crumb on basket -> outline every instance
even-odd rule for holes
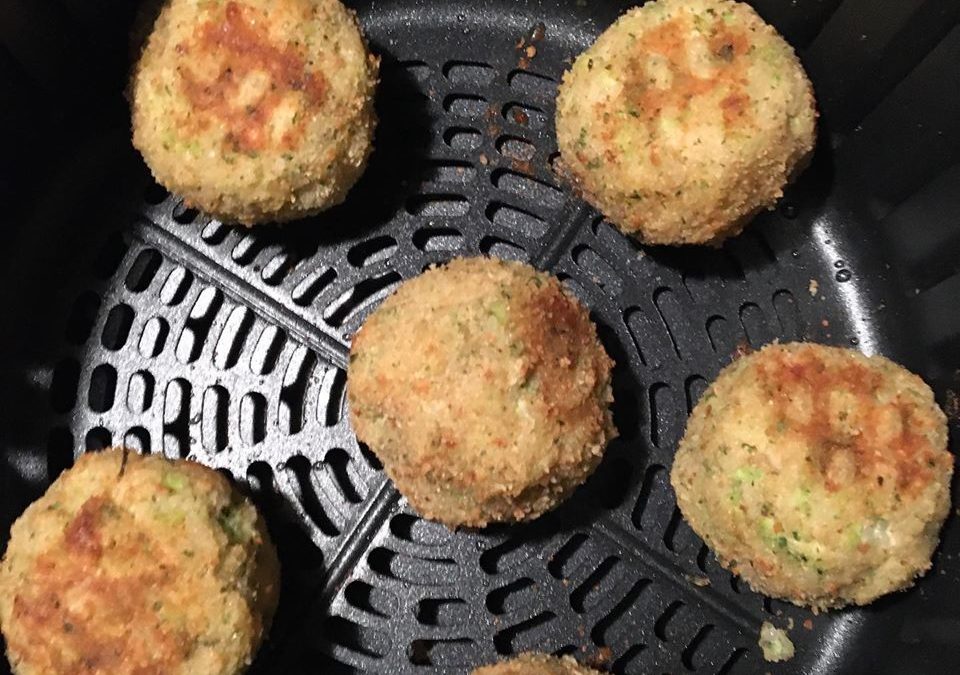
[[[784,630],[777,628],[769,622],[763,622],[761,626],[759,639],[758,643],[763,652],[763,657],[766,661],[773,662],[779,662],[791,659],[795,655],[794,645]]]

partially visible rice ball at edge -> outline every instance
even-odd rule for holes
[[[115,673],[160,672],[185,675],[195,672],[230,675],[244,671],[269,629],[277,604],[279,589],[279,562],[262,519],[253,505],[215,471],[191,461],[171,461],[158,456],[143,456],[117,449],[83,455],[15,522],[0,569],[0,620],[13,670],[17,675],[34,675],[73,671],[82,664]]]

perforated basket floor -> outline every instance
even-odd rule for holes
[[[572,654],[615,673],[866,672],[952,673],[960,671],[960,535],[952,517],[933,571],[915,589],[861,609],[817,615],[756,595],[723,570],[678,514],[667,476],[686,416],[707,384],[740,350],[779,340],[816,340],[889,355],[928,377],[949,405],[958,319],[950,314],[956,245],[957,130],[947,124],[955,102],[948,96],[912,130],[914,104],[960,52],[960,33],[942,15],[947,3],[923,3],[918,15],[884,7],[896,28],[884,31],[887,84],[848,86],[836,69],[870,60],[836,43],[869,20],[869,2],[758,3],[760,11],[800,49],[822,98],[821,142],[813,164],[775,209],[719,250],[640,248],[561,187],[554,175],[553,99],[561,72],[625,6],[617,3],[413,3],[396,0],[357,5],[365,31],[384,63],[378,105],[381,122],[373,164],[345,205],[310,221],[252,230],[225,226],[189,209],[151,183],[123,128],[101,132],[64,161],[6,273],[7,324],[4,329],[3,537],[12,519],[82,452],[122,443],[142,451],[192,458],[225,471],[254,494],[278,542],[285,573],[281,612],[255,673],[461,672],[527,649]],[[620,432],[595,476],[562,507],[533,524],[453,533],[416,517],[386,479],[373,453],[357,444],[343,406],[349,338],[385,294],[432,263],[479,253],[528,261],[557,275],[590,307],[615,366],[615,420]],[[798,655],[786,665],[765,664],[755,643],[763,620],[788,627]],[[934,24],[941,32],[909,41],[902,35]],[[890,50],[917,39],[921,45],[894,59]]]

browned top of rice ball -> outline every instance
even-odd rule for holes
[[[523,264],[483,258],[459,259],[406,282],[371,315],[355,338],[351,349],[348,388],[351,417],[358,436],[377,454],[400,491],[421,514],[449,525],[482,526],[492,521],[532,519],[554,506],[586,478],[598,463],[608,439],[614,435],[609,409],[611,365],[586,310],[552,277]]]
[[[369,55],[354,15],[338,0],[228,0],[224,2],[168,1],[160,13],[135,71],[132,84],[134,142],[159,182],[212,215],[249,224],[270,220],[286,220],[317,212],[341,201],[362,172],[371,149],[375,117],[372,100],[379,62]]]
[[[276,554],[256,509],[217,472],[199,464],[114,450],[83,455],[16,521],[0,571],[0,621],[13,671],[18,675],[229,675],[245,671],[271,622],[278,598],[279,570]]]

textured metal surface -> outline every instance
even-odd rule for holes
[[[378,106],[382,122],[371,167],[346,204],[320,217],[283,227],[246,230],[211,221],[149,183],[122,127],[98,129],[70,153],[22,231],[3,291],[14,321],[3,327],[3,529],[80,452],[122,442],[145,451],[192,458],[226,471],[255,495],[279,543],[286,581],[278,623],[255,672],[460,672],[503,655],[531,649],[574,653],[619,673],[742,672],[957,672],[960,532],[952,519],[934,570],[916,589],[870,608],[817,615],[754,594],[724,571],[679,516],[666,476],[687,414],[707,384],[738,350],[780,339],[818,340],[891,355],[933,380],[944,403],[954,382],[959,329],[949,295],[957,285],[957,129],[941,123],[957,103],[955,92],[929,113],[926,133],[896,100],[924,88],[928,70],[957,50],[956,12],[946,3],[909,3],[872,22],[885,46],[903,44],[904,33],[940,19],[937,33],[901,58],[849,49],[850,68],[880,63],[885,77],[856,87],[826,65],[845,52],[836,42],[867,18],[863,1],[756,4],[801,50],[817,85],[824,78],[822,142],[813,164],[778,207],[720,250],[639,248],[562,188],[554,177],[553,96],[563,69],[624,7],[614,3],[414,3],[398,1],[357,5],[365,30],[384,63]],[[620,432],[595,476],[562,507],[531,525],[452,533],[416,517],[386,480],[372,452],[357,445],[344,410],[345,359],[351,334],[388,291],[434,262],[476,253],[526,260],[557,273],[590,308],[615,361],[615,420]],[[755,640],[763,620],[792,625],[797,659],[776,669],[761,660]],[[926,134],[934,134],[930,160],[906,171],[896,150],[915,160]],[[544,32],[531,59],[517,43]]]

